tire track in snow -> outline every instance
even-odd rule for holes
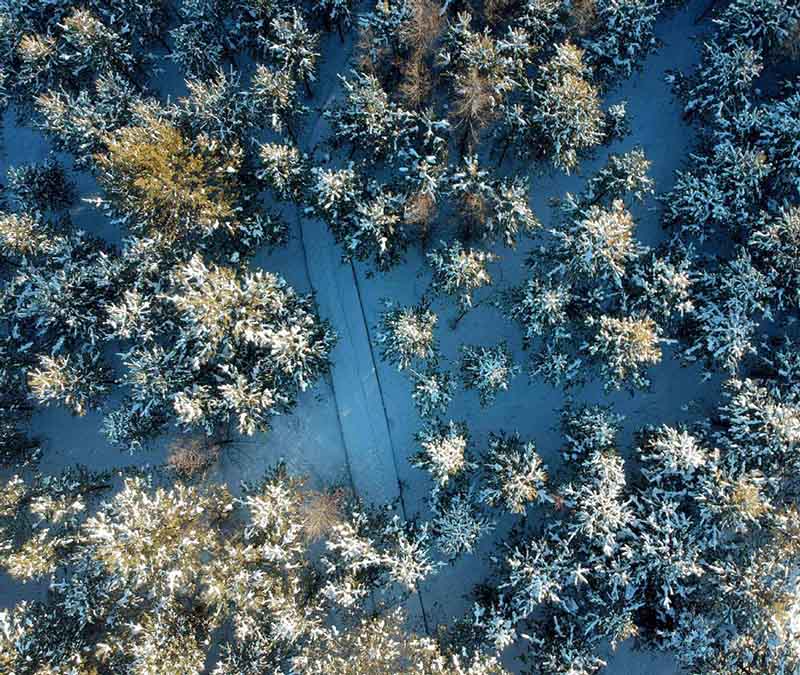
[[[356,269],[353,263],[342,263],[341,252],[325,224],[297,209],[300,238],[306,269],[321,315],[331,321],[339,336],[331,370],[331,388],[344,445],[347,469],[354,492],[367,503],[382,503],[398,500],[403,518],[408,518],[397,465],[397,459],[373,347],[370,338],[367,315],[363,302]],[[330,45],[318,80],[325,85],[313,98],[323,103],[313,124],[300,138],[301,149],[313,158],[315,146],[322,140],[325,124],[322,111],[329,108],[341,89],[337,73],[344,72],[352,52],[352,39],[339,50],[336,45]],[[417,585],[415,595],[418,603],[409,603],[410,618],[421,622],[427,634],[429,629],[422,593]]]

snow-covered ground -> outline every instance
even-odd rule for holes
[[[241,480],[255,478],[282,457],[293,471],[307,475],[314,482],[348,484],[365,500],[380,502],[398,499],[407,517],[426,512],[425,499],[432,485],[426,474],[408,464],[420,422],[412,404],[408,378],[380,360],[373,336],[384,298],[405,304],[419,301],[431,280],[420,250],[409,251],[406,262],[389,273],[370,275],[366,266],[341,262],[341,253],[324,224],[288,208],[283,212],[291,223],[292,237],[287,247],[258,256],[255,264],[283,275],[298,291],[314,291],[321,315],[332,323],[339,335],[331,375],[301,397],[294,414],[276,419],[273,430],[226,447],[213,477],[235,487]],[[693,131],[681,119],[680,108],[663,79],[666,69],[690,69],[697,57],[696,36],[702,27],[695,24],[709,0],[696,0],[660,22],[657,32],[663,46],[645,61],[642,70],[608,94],[607,104],[626,100],[633,133],[582,164],[580,176],[537,172],[531,179],[531,205],[545,226],[550,218],[549,200],[580,188],[585,177],[604,163],[605,155],[641,145],[651,162],[657,193],[666,191],[693,142]],[[480,450],[489,431],[515,431],[534,441],[553,471],[558,472],[558,412],[565,400],[563,393],[539,382],[530,382],[523,373],[489,408],[481,408],[475,394],[460,392],[449,412],[453,419],[466,421]],[[719,397],[719,381],[701,382],[699,370],[683,368],[668,357],[652,373],[653,387],[651,392],[605,395],[597,382],[572,393],[577,401],[609,403],[626,416],[623,444],[627,444],[633,431],[645,423],[673,422],[701,417]],[[152,450],[130,458],[108,445],[99,431],[99,415],[91,413],[80,419],[53,407],[37,413],[33,420],[34,432],[46,441],[42,471],[55,471],[77,462],[97,468],[163,462],[168,439]],[[411,609],[419,628],[446,622],[468,609],[470,588],[485,576],[488,556],[507,528],[501,523],[492,540],[484,542],[477,553],[441,570],[435,578],[423,586]],[[525,361],[520,332],[486,303],[469,313],[454,332],[447,324],[456,311],[452,303],[436,302],[433,307],[440,313],[439,336],[442,352],[454,367],[458,345],[466,343],[490,345],[507,339],[519,364]],[[50,151],[47,141],[31,128],[17,126],[10,112],[4,120],[0,175],[11,165],[40,160]],[[314,103],[324,109],[340,94],[335,73],[345,71],[350,47],[333,35],[324,41],[323,66]],[[625,643],[609,659],[608,673],[677,673],[670,657],[638,653]],[[492,268],[496,289],[521,278],[526,246],[523,240],[516,252],[498,248],[501,261]],[[71,212],[77,225],[118,244],[120,236],[91,205],[81,202]],[[652,198],[637,209],[640,240],[651,246],[662,240],[657,202]],[[299,142],[309,150],[324,136],[324,122],[311,120]],[[0,581],[0,605],[12,604],[20,594]],[[80,174],[78,187],[85,198],[97,190],[90,175]],[[175,93],[169,73],[162,76],[160,90]]]

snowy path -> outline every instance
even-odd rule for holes
[[[378,373],[377,357],[370,336],[367,311],[363,300],[359,275],[354,264],[342,261],[341,253],[326,225],[302,212],[297,212],[297,218],[306,269],[321,315],[332,323],[340,339],[332,355],[332,386],[335,405],[338,415],[352,488],[360,498],[369,503],[384,503],[397,501],[403,518],[408,516],[397,465],[397,458],[389,426],[387,403]],[[329,37],[315,98],[323,110],[329,107],[341,89],[336,73],[346,72],[352,49],[352,41],[339,45],[337,37]],[[305,128],[298,144],[309,154],[325,135],[326,125],[323,115],[318,115],[314,124]],[[408,603],[412,623],[427,631],[428,625],[421,593],[416,593],[417,601]]]

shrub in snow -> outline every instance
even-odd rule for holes
[[[608,209],[597,205],[591,205],[584,211],[577,211],[568,218],[563,226],[553,230],[556,241],[556,256],[563,261],[567,278],[576,277],[594,281],[598,279],[607,280],[619,285],[626,272],[626,266],[638,256],[641,249],[634,236],[635,222],[622,200],[616,198]]]
[[[389,601],[393,595],[412,593],[418,584],[434,571],[438,566],[431,558],[431,535],[427,524],[420,526],[400,520],[398,516],[392,516],[384,512],[367,512],[363,510],[355,510],[348,520],[333,526],[325,545],[326,550],[322,561],[327,579],[320,592],[333,606],[347,609],[364,600],[372,590],[383,591]]]
[[[721,367],[732,374],[738,370],[743,358],[755,351],[754,339],[756,335],[760,318],[772,319],[772,310],[776,295],[768,277],[755,267],[749,255],[741,250],[737,257],[721,264],[718,268],[695,275],[693,300],[695,307],[687,318],[683,330],[685,339],[681,346],[681,353],[686,360],[704,362],[707,367]]]
[[[609,407],[595,406],[581,406],[577,407],[567,407],[562,411],[561,420],[561,431],[566,443],[561,452],[566,461],[582,460],[591,453],[609,451],[614,449],[618,432],[624,418],[620,415],[613,413]]]
[[[75,356],[56,356],[40,355],[37,364],[28,371],[28,387],[33,398],[42,403],[58,402],[64,405],[77,415],[84,415],[88,409],[97,408],[110,389],[113,379],[109,368],[104,365],[99,355],[89,356],[82,354]]]
[[[606,164],[588,179],[581,200],[587,204],[595,204],[624,195],[629,195],[640,201],[654,192],[654,181],[647,175],[652,163],[647,159],[642,148],[636,148],[624,154],[610,153]]]
[[[695,305],[692,293],[694,283],[693,262],[688,252],[679,245],[674,243],[666,248],[642,257],[634,266],[629,278],[630,282],[631,308],[653,316],[662,329],[683,319],[694,311]]]
[[[644,433],[639,445],[640,458],[644,464],[642,472],[649,482],[665,487],[680,486],[680,482],[689,482],[700,468],[706,465],[710,459],[710,454],[701,441],[686,429],[662,426]]]
[[[293,6],[291,13],[286,12],[275,17],[272,21],[269,32],[266,37],[262,38],[264,48],[281,70],[290,73],[294,81],[303,82],[306,89],[310,94],[310,83],[316,79],[315,74],[319,54],[318,49],[318,35],[309,29],[302,11]]]
[[[223,41],[213,26],[213,17],[210,22],[200,20],[186,21],[170,31],[174,44],[174,48],[170,57],[181,66],[188,77],[194,77],[198,78],[207,77],[221,67],[225,48]]]
[[[714,21],[718,28],[721,38],[730,43],[744,42],[751,45],[766,55],[777,47],[788,48],[797,37],[797,31],[800,24],[800,7],[793,3],[780,0],[733,0]]]
[[[466,389],[474,389],[478,392],[481,405],[486,406],[493,402],[498,392],[507,390],[511,379],[519,373],[519,367],[513,363],[513,358],[509,348],[504,342],[492,347],[466,345],[461,348],[460,370],[463,384]]]
[[[685,101],[684,108],[685,114],[692,117],[696,116],[718,125],[727,125],[750,107],[750,100],[753,84],[762,71],[763,65],[762,55],[748,43],[735,42],[723,47],[714,39],[704,44],[700,64],[696,72],[688,76],[677,73],[670,73],[668,79]]]
[[[141,95],[128,80],[113,74],[105,74],[98,77],[91,89],[85,88],[75,94],[53,89],[35,98],[35,106],[38,113],[37,125],[45,131],[53,140],[56,148],[71,153],[77,166],[84,168],[91,167],[93,154],[105,149],[105,140],[108,134],[131,123],[136,108],[142,103]]]
[[[239,73],[232,69],[227,73],[221,68],[208,78],[187,80],[188,96],[179,100],[178,105],[169,111],[179,127],[190,130],[190,137],[196,137],[202,135],[223,144],[236,143],[246,146],[249,140],[248,135],[255,123],[255,113],[251,98],[251,93],[242,89]]]
[[[381,347],[383,359],[395,365],[401,370],[410,367],[415,360],[426,361],[434,357],[436,352],[435,328],[438,318],[425,304],[389,309],[382,314],[375,339]]]
[[[523,339],[526,346],[530,346],[536,339],[557,330],[569,320],[568,310],[573,300],[570,286],[534,272],[522,285],[512,288],[507,296],[509,317],[520,324],[523,330]]]

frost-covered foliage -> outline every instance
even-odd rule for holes
[[[494,526],[493,521],[483,513],[481,505],[472,491],[464,486],[454,486],[450,489],[446,488],[435,492],[432,508],[433,514],[431,525],[437,546],[444,556],[451,560],[468,553],[472,553],[482,537],[490,532]]]
[[[258,178],[271,188],[280,199],[286,200],[299,201],[308,185],[310,177],[310,169],[307,156],[299,151],[297,147],[289,144],[270,143],[261,145],[259,155],[262,167],[257,174]]]
[[[98,78],[110,74],[131,80],[148,57],[144,50],[162,31],[165,12],[158,2],[128,2],[111,5],[103,2],[77,3],[64,1],[43,3],[6,1],[0,4],[0,25],[3,35],[0,51],[0,62],[4,75],[4,85],[11,99],[24,107],[30,107],[34,97],[53,89],[76,93],[85,87],[92,87]]]
[[[557,220],[527,259],[531,274],[527,281],[507,292],[502,303],[508,316],[522,326],[524,346],[538,348],[531,361],[530,373],[556,385],[573,385],[586,378],[586,366],[596,366],[608,389],[627,387],[642,388],[649,385],[644,369],[660,361],[664,328],[672,322],[673,315],[688,309],[687,293],[690,280],[678,256],[652,252],[636,240],[634,219],[623,198],[643,199],[652,189],[652,182],[647,175],[649,163],[639,148],[622,155],[611,155],[606,165],[589,179],[583,192],[578,195],[568,194],[558,206]]]
[[[394,610],[383,617],[363,618],[344,631],[327,628],[321,628],[315,642],[303,655],[292,660],[292,672],[298,675],[326,675],[330,673],[355,674],[370,672],[403,675],[509,675],[496,658],[478,653],[469,653],[466,649],[456,650],[444,648],[431,638],[408,633],[403,624],[406,617],[398,610]]]
[[[507,246],[516,246],[519,235],[530,233],[540,225],[529,205],[528,188],[527,182],[520,179],[506,180],[493,179],[489,171],[479,167],[477,156],[468,156],[450,178],[449,187],[450,196],[454,199],[463,218],[466,238],[470,239],[474,237],[491,240],[501,238]]]
[[[109,337],[108,308],[120,295],[121,269],[114,257],[114,251],[104,243],[81,232],[58,233],[37,217],[2,215],[5,228],[2,244],[3,253],[13,262],[15,272],[0,291],[0,303],[3,309],[2,329],[4,361],[19,372],[7,371],[4,377],[10,386],[9,396],[12,401],[27,394],[42,402],[56,401],[65,405],[78,415],[99,406],[113,381],[101,347]]]
[[[652,250],[637,240],[637,216],[652,212],[650,166],[641,148],[610,156],[577,193],[562,195],[546,228],[536,217],[529,178],[548,166],[580,174],[580,161],[629,130],[625,105],[601,100],[618,77],[629,75],[656,45],[653,29],[666,0],[392,0],[358,5],[350,0],[84,0],[0,0],[0,107],[43,130],[59,159],[11,166],[0,196],[0,461],[13,467],[0,487],[0,566],[9,579],[47,584],[47,594],[0,612],[0,671],[11,673],[289,675],[332,673],[501,674],[500,651],[524,652],[532,673],[595,674],[603,668],[606,650],[636,635],[642,647],[671,651],[687,673],[793,675],[800,669],[799,584],[800,361],[795,333],[800,292],[800,96],[797,82],[782,82],[800,46],[800,5],[782,0],[734,0],[710,5],[697,71],[667,75],[697,131],[697,145],[660,201],[666,231]],[[380,314],[372,336],[388,362],[409,373],[411,394],[422,421],[410,463],[431,475],[428,523],[360,504],[341,489],[310,490],[281,469],[234,494],[207,471],[225,443],[267,428],[327,371],[335,335],[312,301],[254,263],[263,246],[284,242],[288,226],[263,207],[274,201],[308,233],[318,217],[348,258],[384,271],[419,255],[429,266],[430,290]],[[565,387],[597,379],[607,390],[648,388],[666,344],[681,361],[726,373],[722,404],[702,410],[681,400],[681,418],[629,430],[610,407],[568,404],[561,415],[562,456],[544,463],[533,441],[512,431],[480,435],[480,421],[455,422],[456,378],[488,406],[519,371],[507,343],[440,345],[431,297],[451,296],[460,307],[453,330],[468,310],[488,300],[519,326],[532,377]],[[153,472],[39,474],[34,465],[57,439],[39,438],[38,408],[54,403],[85,419],[100,411],[108,438],[131,451],[164,432],[179,432],[164,467]],[[484,551],[494,526],[500,541],[488,578],[473,589],[474,611],[451,626],[424,626],[435,638],[408,631],[402,606],[444,562]],[[79,195],[119,228],[118,248],[72,227],[71,217],[96,226],[75,203]],[[488,272],[498,246],[528,244],[525,274]],[[177,95],[163,58],[175,61],[186,88]],[[75,194],[96,179],[99,196]],[[488,294],[493,277],[514,285]],[[400,484],[403,512],[413,504]]]
[[[44,162],[37,164],[29,164],[9,169],[7,190],[10,194],[11,200],[15,209],[20,212],[35,212],[42,213],[63,211],[70,207],[75,199],[75,190],[63,166],[53,157],[48,157]]]
[[[265,242],[279,243],[285,236],[286,226],[256,207],[252,182],[249,178],[243,149],[234,141],[222,142],[201,132],[195,139],[187,138],[173,123],[151,111],[146,111],[138,124],[118,129],[106,139],[107,150],[96,155],[100,183],[108,194],[102,203],[115,222],[128,227],[133,233],[155,239],[170,247],[235,249],[246,252]]]
[[[395,365],[401,370],[409,367],[416,361],[426,362],[436,355],[436,345],[435,330],[438,318],[425,304],[416,306],[390,308],[381,315],[378,329],[375,339],[382,349],[382,355],[385,360]]]
[[[501,343],[491,347],[471,345],[464,345],[461,349],[460,371],[463,385],[467,389],[474,389],[478,392],[481,405],[486,406],[494,402],[497,394],[508,389],[511,381],[519,372],[519,367],[513,361],[513,357],[507,344]]]
[[[463,472],[472,468],[472,462],[470,458],[470,436],[467,426],[462,422],[451,421],[446,424],[440,421],[436,421],[427,425],[416,434],[415,438],[420,450],[409,459],[414,466],[428,471],[439,486],[443,486]]]
[[[547,665],[545,672],[597,672],[604,664],[597,651],[606,640],[614,644],[635,633],[633,614],[638,607],[638,600],[629,582],[627,592],[618,575],[626,576],[630,564],[624,551],[634,518],[632,506],[624,493],[626,483],[621,459],[614,449],[616,419],[598,408],[565,411],[564,430],[568,445],[564,452],[575,457],[572,480],[550,489],[553,502],[561,515],[548,521],[541,534],[516,534],[517,538],[502,547],[503,557],[499,564],[494,597],[479,601],[474,610],[474,623],[487,645],[501,650],[516,640],[519,633],[534,636],[528,643],[528,658]],[[595,427],[595,420],[600,421],[605,432]]]
[[[606,383],[606,388],[618,388],[629,380],[637,388],[647,388],[651,382],[640,372],[645,366],[658,364],[661,359],[661,350],[657,326],[652,319],[617,318],[603,315],[599,319],[597,332],[590,344],[586,346],[586,352],[600,361],[600,372]]]
[[[326,114],[331,121],[337,142],[350,144],[370,158],[378,159],[389,153],[396,153],[400,147],[408,142],[408,137],[415,129],[416,115],[403,109],[390,99],[375,76],[355,72],[352,81],[342,78],[345,100],[341,106]]]
[[[655,49],[657,42],[653,32],[657,17],[664,4],[664,0],[594,0],[582,4],[593,6],[591,23],[596,27],[582,42],[587,51],[587,60],[604,79],[612,79],[619,76],[628,77],[646,55]]]
[[[410,372],[413,383],[412,398],[421,417],[429,418],[439,414],[444,414],[452,401],[457,385],[451,373],[447,370],[441,370],[436,362],[430,362],[424,371],[412,370]]]
[[[599,651],[607,640],[613,645],[635,634],[649,646],[674,651],[685,669],[719,675],[742,672],[756,664],[761,673],[791,672],[800,665],[800,644],[793,622],[798,556],[796,519],[798,407],[796,387],[785,378],[793,371],[782,368],[777,380],[729,380],[724,401],[711,425],[708,421],[693,428],[667,426],[647,427],[637,436],[638,468],[628,478],[616,443],[621,418],[602,408],[571,408],[562,413],[563,453],[572,469],[559,485],[548,487],[556,511],[541,531],[521,532],[503,548],[491,594],[479,600],[474,612],[474,624],[486,645],[501,651],[521,634],[536,636],[528,643],[529,657],[559,673],[580,666],[579,672],[596,672],[603,664]],[[786,350],[777,354],[776,363],[789,364]]]
[[[547,478],[546,467],[537,453],[533,441],[524,441],[516,434],[510,436],[492,434],[489,439],[487,452],[482,465],[485,487],[481,490],[480,499],[492,507],[501,506],[512,513],[524,514],[528,504],[548,499],[545,489]]]
[[[142,95],[129,81],[118,75],[105,73],[99,76],[91,89],[85,87],[75,94],[59,90],[50,90],[36,97],[34,102],[38,114],[37,125],[52,138],[55,146],[72,154],[77,165],[83,168],[92,166],[94,153],[104,149],[107,135],[131,123],[134,118],[134,111],[142,102]]]
[[[315,210],[320,217],[326,220],[338,243],[343,246],[345,259],[367,260],[371,258],[378,269],[386,270],[398,262],[408,244],[408,235],[404,226],[404,197],[373,180],[366,181],[351,168],[332,170],[313,167],[311,188]]]
[[[460,242],[456,241],[449,245],[443,243],[439,249],[430,252],[427,257],[433,271],[433,290],[438,293],[456,296],[462,312],[468,311],[473,305],[472,295],[474,291],[491,284],[492,280],[487,268],[488,263],[495,261],[497,256],[489,252],[464,247]]]
[[[183,426],[214,433],[233,422],[240,433],[249,434],[268,428],[271,416],[292,410],[298,393],[309,387],[328,367],[328,356],[335,338],[329,326],[318,318],[311,297],[298,295],[279,276],[261,271],[241,273],[234,269],[207,264],[197,255],[171,272],[170,285],[156,297],[143,297],[133,290],[112,307],[114,334],[122,338],[134,335],[140,338],[122,355],[125,368],[124,381],[131,392],[125,404],[106,419],[106,432],[112,440],[132,447],[141,442],[139,428],[159,427],[170,418]]]
[[[697,239],[701,244],[732,237],[734,243],[696,260],[700,269],[692,275],[692,306],[680,329],[687,339],[683,354],[692,360],[699,359],[710,369],[722,369],[736,374],[756,352],[762,325],[794,320],[796,289],[792,248],[793,203],[798,193],[798,159],[796,139],[800,117],[796,84],[784,83],[768,96],[757,86],[763,71],[779,57],[796,49],[800,18],[800,9],[795,4],[762,0],[752,3],[732,1],[715,18],[717,33],[705,46],[699,68],[689,75],[673,74],[670,78],[684,99],[686,113],[701,123],[702,142],[685,169],[678,172],[674,188],[663,197],[665,222],[686,245]]]
[[[332,126],[330,140],[334,150],[349,148],[348,158],[338,158],[337,168],[355,172],[359,186],[349,207],[374,200],[374,190],[364,191],[368,173],[381,175],[382,190],[398,195],[403,203],[403,235],[386,234],[385,238],[427,243],[430,231],[453,206],[460,214],[461,239],[500,239],[510,246],[539,225],[529,203],[528,188],[523,175],[500,179],[483,164],[487,156],[498,154],[501,163],[512,146],[522,157],[548,161],[568,172],[576,170],[578,161],[594,148],[626,133],[624,102],[603,110],[601,103],[602,82],[629,73],[654,44],[652,26],[662,3],[648,0],[583,1],[578,3],[555,1],[516,3],[494,0],[481,7],[421,0],[377,4],[359,17],[360,34],[354,69],[342,79],[342,96],[324,111]],[[342,235],[338,217],[329,214],[324,217],[349,255],[357,245]],[[448,145],[457,147],[459,157],[453,160],[448,157]],[[499,147],[485,147],[489,139],[499,142]],[[445,98],[433,93],[444,88]]]
[[[4,483],[0,492],[0,524],[5,542],[4,570],[18,578],[50,578],[50,592],[46,600],[20,603],[0,614],[0,663],[5,671],[93,669],[125,673],[203,673],[214,633],[223,626],[229,627],[214,673],[319,672],[321,645],[331,665],[349,657],[356,664],[371,656],[367,627],[385,626],[361,601],[371,593],[395,600],[434,567],[426,560],[425,535],[385,511],[369,512],[345,500],[321,533],[314,513],[321,495],[305,489],[280,466],[259,483],[249,484],[237,499],[225,487],[156,486],[140,476],[126,478],[121,490],[90,511],[88,502],[110,487],[107,477],[78,472],[26,481],[16,476]],[[500,673],[493,659],[439,651],[433,641],[416,642],[418,655],[431,657],[431,672]],[[400,633],[401,619],[397,609],[389,618],[398,645],[422,639]],[[321,535],[326,552],[321,561],[310,552],[311,540]],[[32,526],[22,531],[20,514],[28,514]],[[337,625],[326,620],[333,607],[339,610]]]
[[[582,50],[567,42],[558,46],[552,59],[541,67],[538,79],[529,83],[527,92],[531,114],[528,122],[529,128],[524,136],[514,139],[519,144],[532,146],[538,152],[552,157],[556,166],[568,172],[575,169],[580,154],[604,141],[606,130],[606,122],[600,106],[599,89],[590,81],[590,68],[584,64]]]

